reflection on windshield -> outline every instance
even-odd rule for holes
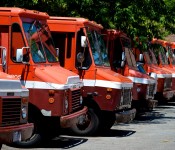
[[[137,66],[140,72],[146,74],[147,74],[144,68],[142,63],[138,63]]]
[[[96,65],[103,66],[103,65],[106,66],[110,66],[108,58],[107,50],[103,40],[102,35],[98,33],[95,31],[87,31],[87,33],[90,44],[92,51],[93,57]]]
[[[55,48],[54,49],[53,43],[52,41],[50,32],[47,25],[42,24],[38,21],[34,21],[29,23],[23,22],[23,26],[28,43],[31,49],[31,53],[33,61],[37,63],[42,62],[46,62],[46,58],[49,62],[57,62],[58,60]]]

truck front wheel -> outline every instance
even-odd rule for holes
[[[100,121],[98,116],[96,112],[91,108],[89,108],[85,118],[82,122],[82,119],[78,121],[78,122],[71,126],[73,127],[70,128],[71,132],[72,132],[77,135],[83,136],[86,135],[92,135],[96,133],[99,127]]]
[[[37,127],[35,123],[34,124],[34,130],[32,136],[28,139],[24,141],[21,141],[13,143],[14,146],[21,147],[25,148],[32,147],[41,142],[42,138],[41,139],[41,134],[37,131]]]

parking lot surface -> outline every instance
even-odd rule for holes
[[[63,135],[56,137],[53,139],[35,147],[26,150],[46,150],[51,149],[55,150],[59,149],[84,150],[111,150],[115,149],[120,150],[174,150],[175,148],[175,102],[170,102],[167,104],[158,106],[152,112],[148,112],[143,114],[137,118],[130,124],[116,124],[112,127],[110,131],[106,133],[100,133],[99,135],[92,137],[82,137],[66,135]],[[3,145],[1,150],[14,150],[25,149],[23,148],[16,148]]]

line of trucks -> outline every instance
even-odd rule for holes
[[[11,144],[21,147],[28,147],[33,146],[43,140],[59,134],[63,128],[77,135],[93,135],[98,132],[108,131],[115,123],[128,123],[132,121],[139,112],[153,110],[156,106],[159,99],[166,101],[172,99],[175,94],[175,72],[173,68],[174,62],[174,56],[169,44],[159,55],[154,44],[162,44],[154,39],[151,44],[147,52],[137,48],[132,48],[131,39],[124,33],[120,31],[111,29],[104,29],[102,25],[84,18],[50,16],[46,13],[27,9],[12,7],[0,7],[0,144]]]

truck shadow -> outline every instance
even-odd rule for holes
[[[171,107],[175,106],[175,100],[169,100],[171,101],[167,101],[163,103],[158,104],[157,108],[173,108]]]
[[[175,119],[175,117],[171,115],[170,117],[166,112],[162,111],[164,109],[168,109],[166,110],[170,111],[174,108],[172,107],[162,106],[158,106],[156,109],[158,110],[149,111],[151,112],[146,112],[137,116],[133,121],[133,122],[130,123],[135,124],[144,124],[142,123],[147,124],[145,123],[152,124],[167,124],[165,123],[169,120],[167,119]]]
[[[29,147],[26,149],[31,149],[35,148],[33,149],[42,148],[49,148],[47,149],[54,148],[67,149],[78,146],[79,145],[85,143],[88,139],[85,138],[71,137],[57,136],[59,137],[56,137],[52,139],[45,141],[42,142],[34,146]],[[11,145],[6,145],[14,148],[18,148],[23,149],[23,147],[19,147]]]
[[[55,148],[68,149],[74,147],[75,147],[88,141],[89,140],[85,138],[73,137],[67,137],[61,136],[59,137],[55,137],[55,138],[51,140],[40,144],[37,148]]]
[[[102,137],[126,137],[130,136],[135,133],[136,133],[136,131],[128,130],[124,130],[114,129],[110,129],[110,130],[106,132],[102,132],[102,133],[97,135],[99,138],[99,136]]]

